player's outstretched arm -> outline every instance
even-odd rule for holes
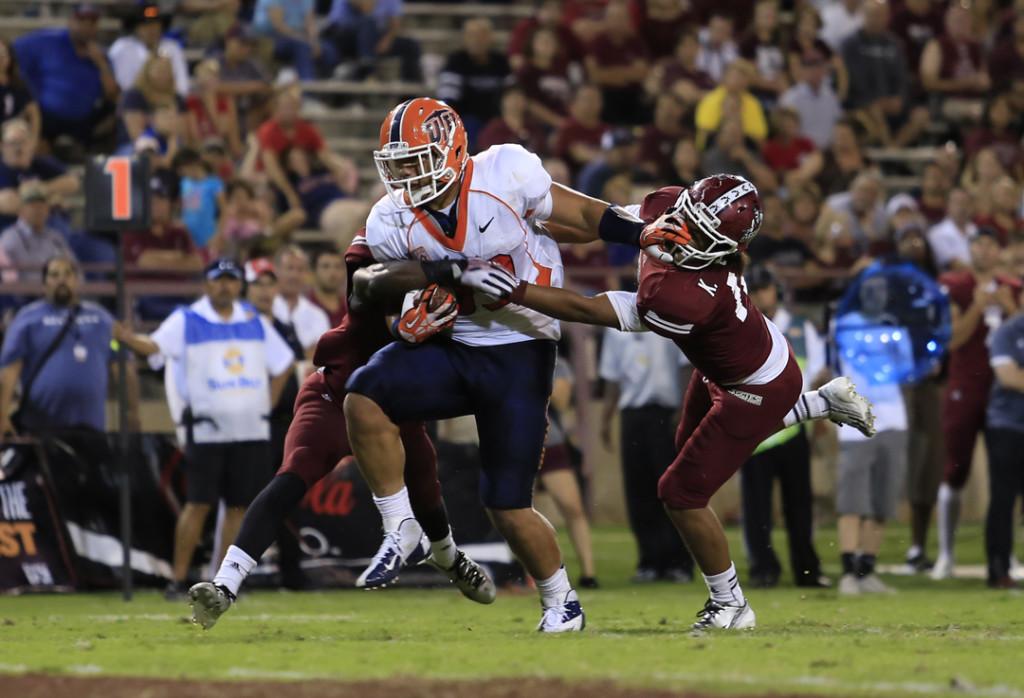
[[[423,288],[433,283],[446,287],[454,287],[466,265],[466,260],[447,259],[432,261],[392,261],[375,263],[357,270],[353,276],[353,286],[350,296],[350,307],[357,308],[362,304],[400,307],[402,299],[410,291]]]
[[[620,321],[609,299],[605,294],[589,297],[567,289],[529,284],[523,282],[510,297],[511,302],[527,307],[559,320],[609,327],[620,329]]]

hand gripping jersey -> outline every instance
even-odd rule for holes
[[[563,282],[563,268],[557,243],[532,224],[549,217],[551,206],[550,188],[552,181],[536,156],[516,144],[497,145],[471,158],[467,164],[456,201],[446,211],[435,211],[425,208],[402,209],[387,195],[374,204],[367,221],[366,242],[376,261],[411,259],[480,258],[500,264],[523,280],[536,284],[560,287]],[[502,345],[534,339],[559,339],[560,331],[558,321],[524,307],[489,300],[483,295],[464,292],[459,296],[460,312],[452,333],[454,341],[473,346]]]

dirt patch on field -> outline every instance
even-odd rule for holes
[[[439,681],[400,679],[373,682],[289,681],[220,681],[216,682],[133,678],[24,675],[0,677],[0,693],[5,696],[24,698],[282,698],[421,698],[595,698],[711,698],[710,694],[687,691],[674,691],[624,687],[611,684],[587,682],[574,683],[550,679],[513,679],[481,681]],[[771,694],[770,698],[789,698],[781,694]],[[731,698],[745,698],[737,694],[730,694]],[[814,698],[805,693],[798,698]]]

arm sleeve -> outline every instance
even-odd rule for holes
[[[288,370],[296,359],[293,352],[271,323],[265,318],[260,317],[264,330],[264,343],[266,354],[267,367],[270,374],[275,377]]]
[[[0,351],[0,367],[5,367],[19,360],[24,360],[27,354],[26,347],[27,342],[26,329],[27,325],[23,318],[23,314],[15,316],[4,337],[2,347]]]
[[[618,319],[620,332],[641,332],[648,331],[641,321],[636,303],[636,293],[622,291],[613,291],[602,294],[609,300]]]
[[[184,335],[185,331],[184,320],[184,311],[176,310],[150,335],[150,339],[159,347],[162,355],[168,358],[177,359],[181,357],[184,352]]]

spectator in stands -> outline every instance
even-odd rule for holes
[[[571,91],[567,65],[560,52],[556,33],[543,27],[536,30],[532,36],[524,65],[517,70],[515,77],[516,84],[521,87],[528,101],[529,114],[534,119],[552,129],[560,127],[568,114]]]
[[[256,0],[253,17],[253,28],[274,41],[274,58],[293,67],[301,80],[311,80],[321,75],[328,76],[337,64],[337,53],[334,45],[329,41],[321,42],[318,32],[313,0]]]
[[[205,59],[194,68],[193,93],[189,95],[186,101],[188,132],[188,142],[193,147],[200,147],[205,140],[212,138],[219,138],[226,144],[232,157],[236,159],[241,157],[243,148],[239,132],[239,119],[233,98],[220,92],[219,64],[214,59]]]
[[[861,245],[866,247],[868,253],[874,256],[891,252],[892,245],[889,236],[881,176],[877,170],[869,169],[857,175],[852,182],[848,191],[828,196],[825,201],[825,209],[846,214],[851,224],[851,232]]]
[[[797,195],[796,191],[788,201],[788,210],[780,198],[773,194],[767,194],[762,197],[762,204],[766,214],[771,213],[771,219],[766,216],[759,234],[751,243],[748,249],[748,253],[752,262],[764,265],[766,269],[810,272],[817,269],[814,254],[803,239],[793,234],[792,203]],[[817,207],[813,214],[817,215]]]
[[[197,151],[191,148],[182,148],[175,157],[172,165],[180,180],[182,219],[196,247],[205,251],[210,245],[217,231],[220,212],[224,206],[223,182],[216,175],[212,173]]]
[[[3,280],[19,279],[23,281],[36,278],[37,270],[50,259],[59,256],[74,258],[68,244],[58,231],[49,226],[50,206],[47,193],[43,185],[36,180],[23,183],[18,191],[19,213],[16,221],[0,233],[0,268],[13,268],[13,273],[3,272]]]
[[[709,19],[706,27],[701,29],[698,35],[700,46],[697,56],[696,65],[697,69],[708,75],[715,83],[719,83],[724,77],[726,68],[739,57],[738,48],[733,37],[734,26],[732,18],[725,14],[713,13]]]
[[[996,231],[1001,245],[1005,246],[1011,242],[1017,242],[1024,239],[1024,219],[1021,214],[1021,207],[1022,203],[1020,183],[1009,176],[1003,176],[996,181],[991,191],[990,209],[987,214],[976,216],[975,221],[979,226],[992,228]]]
[[[501,99],[500,113],[484,126],[477,138],[477,153],[494,145],[506,143],[518,143],[532,152],[541,153],[546,150],[546,138],[543,131],[536,122],[528,117],[528,102],[522,87],[514,86],[505,89]]]
[[[985,216],[992,210],[992,195],[996,184],[1002,177],[1007,176],[1007,172],[1003,166],[993,147],[986,147],[978,151],[967,163],[961,176],[961,185],[970,193],[976,214]]]
[[[220,533],[221,547],[213,562],[217,563],[236,536],[247,506],[265,483],[270,468],[269,429],[266,418],[290,375],[296,356],[270,323],[239,302],[244,273],[232,260],[219,259],[207,266],[204,294],[198,301],[171,314],[152,335],[139,335],[116,323],[113,337],[139,355],[150,357],[158,355],[157,364],[169,359],[173,389],[184,408],[174,419],[185,428],[186,503],[179,516],[175,533],[173,576],[164,594],[168,600],[183,599],[191,560],[211,508],[222,498],[226,507]]]
[[[1021,136],[1019,124],[1015,124],[1013,107],[1008,92],[992,97],[988,102],[984,111],[981,124],[967,135],[964,145],[965,155],[970,158],[977,154],[982,148],[991,147],[1005,170],[1019,177],[1024,167],[1024,148],[1021,144]]]
[[[764,164],[755,148],[751,147],[745,140],[740,118],[736,115],[722,120],[712,144],[705,149],[701,157],[701,170],[706,173],[727,172],[741,175],[752,181],[763,191],[773,190],[777,184],[777,179],[771,169]]]
[[[138,73],[134,85],[122,93],[119,109],[122,126],[121,139],[122,143],[132,143],[149,128],[153,126],[153,116],[156,109],[173,105],[180,113],[184,107],[184,101],[175,91],[172,65],[169,59],[161,56],[153,56],[147,60],[143,68]]]
[[[714,81],[708,74],[698,67],[698,59],[700,45],[696,29],[686,29],[679,37],[672,56],[660,59],[649,72],[644,84],[648,98],[656,98],[663,93],[672,92],[687,106],[694,105],[710,90],[716,86]]]
[[[821,19],[813,5],[808,4],[800,7],[797,11],[795,22],[795,31],[788,48],[788,66],[791,82],[796,83],[805,80],[816,85],[816,81],[804,77],[802,66],[807,63],[812,63],[817,60],[822,62],[824,70],[821,77],[840,99],[845,98],[848,90],[848,76],[841,56],[820,38]]]
[[[778,0],[758,0],[755,6],[753,25],[739,44],[740,56],[751,63],[755,68],[751,82],[751,91],[768,106],[772,105],[788,87],[786,58],[783,52],[784,46],[779,20],[779,7]]]
[[[603,337],[598,373],[605,383],[600,435],[604,448],[610,451],[615,447],[612,427],[615,414],[619,415],[619,445],[628,520],[639,553],[633,583],[649,583],[661,579],[682,583],[692,581],[693,562],[657,498],[657,482],[674,456],[673,435],[684,386],[682,371],[686,361],[669,340],[652,333],[625,334],[613,329],[605,329]]]
[[[277,217],[265,200],[258,198],[254,186],[244,179],[236,178],[226,184],[225,201],[218,229],[216,254],[239,259],[248,259],[273,253],[306,218],[302,210],[291,209]]]
[[[313,283],[308,296],[309,300],[327,314],[330,326],[335,327],[339,325],[347,311],[345,296],[346,268],[344,256],[337,247],[323,247],[315,251],[312,259],[313,273]]]
[[[766,165],[778,174],[781,182],[788,188],[797,188],[812,181],[820,172],[823,165],[823,157],[809,138],[800,134],[799,123],[799,114],[791,107],[779,106],[772,113],[772,134],[762,145],[762,156]]]
[[[846,190],[858,174],[868,167],[870,163],[861,146],[859,135],[853,122],[843,119],[835,124],[832,133],[831,145],[824,153],[825,162],[816,182],[825,196]]]
[[[907,65],[912,75],[919,75],[921,54],[929,42],[943,34],[944,17],[941,5],[930,0],[906,0],[894,7],[889,28],[904,44]]]
[[[563,0],[561,22],[570,27],[577,39],[585,45],[596,39],[603,29],[604,13],[608,0]]]
[[[100,12],[94,5],[82,3],[74,7],[66,30],[42,30],[20,37],[13,46],[23,75],[39,104],[42,115],[42,136],[52,142],[60,136],[67,136],[80,145],[88,145],[103,134],[103,120],[112,113],[112,106],[118,96],[118,87],[104,50],[97,40]]]
[[[944,169],[938,163],[930,162],[925,165],[922,171],[920,192],[915,198],[917,208],[929,226],[938,224],[945,216],[948,199],[952,184]]]
[[[216,56],[220,69],[219,92],[225,96],[234,97],[243,133],[253,132],[269,115],[270,102],[273,92],[268,71],[257,59],[253,58],[253,50],[258,38],[251,28],[236,23],[228,31],[224,38],[224,47],[222,52]]]
[[[327,313],[308,299],[310,266],[308,257],[302,249],[294,245],[289,245],[282,248],[276,255],[275,262],[279,283],[279,293],[274,302],[273,311],[275,318],[293,326],[308,359],[312,359],[315,346],[321,335],[331,327]]]
[[[22,118],[28,125],[33,141],[38,141],[41,133],[41,117],[38,103],[22,78],[12,46],[8,40],[0,38],[0,125],[13,118]]]
[[[626,0],[610,0],[605,10],[603,30],[587,48],[584,64],[589,81],[602,89],[603,95],[602,119],[612,124],[636,124],[642,122],[646,116],[643,106],[643,82],[649,66],[645,47],[637,39],[632,25]]]
[[[989,499],[985,530],[985,545],[988,571],[987,582],[989,587],[1004,589],[1015,588],[1019,585],[1010,575],[1015,523],[1015,507],[1017,499],[1024,491],[1024,470],[1021,466],[1021,455],[1024,450],[1024,352],[1024,315],[1018,314],[1001,325],[993,334],[990,352],[990,362],[995,374],[994,386],[988,403],[985,434],[986,447],[989,458]]]
[[[98,432],[106,432],[106,401],[108,393],[108,368],[115,355],[111,347],[113,319],[99,304],[79,299],[81,276],[77,262],[72,257],[56,256],[41,263],[44,297],[21,308],[7,328],[0,353],[0,436],[22,432],[34,433],[66,429],[89,429]],[[128,370],[129,424],[138,428],[138,391],[134,370]],[[16,426],[12,419],[13,396],[19,386],[21,394]]]
[[[601,155],[582,168],[577,179],[577,189],[590,196],[601,198],[607,183],[613,178],[623,173],[630,174],[637,163],[638,145],[632,132],[628,128],[618,127],[605,132],[601,139]]]
[[[726,70],[721,85],[708,93],[698,104],[695,119],[698,132],[698,145],[702,145],[706,142],[708,134],[718,130],[726,115],[737,116],[741,123],[743,135],[759,143],[768,136],[768,125],[761,104],[748,88],[754,67],[744,60],[736,60]]]
[[[1020,75],[1024,75],[1024,15],[1018,15],[1012,26],[1012,35],[1005,38],[993,48],[989,55],[988,72],[992,79],[997,90],[1009,89],[1015,80],[1020,81]]]
[[[905,145],[913,141],[928,122],[928,111],[923,108],[911,109],[908,100],[912,76],[907,68],[904,50],[899,40],[888,29],[889,7],[885,0],[863,0],[864,12],[864,25],[842,43],[841,52],[849,76],[850,84],[847,100],[848,106],[874,139],[887,145]]]
[[[652,60],[659,60],[671,57],[678,38],[691,26],[699,23],[695,5],[689,0],[638,0],[631,4],[632,16],[639,40],[647,49]]]
[[[0,149],[0,229],[12,225],[20,208],[19,186],[26,181],[38,180],[51,204],[61,208],[65,198],[78,192],[81,185],[79,177],[69,172],[65,166],[53,157],[35,155],[36,148],[27,123],[20,119],[11,119],[2,125],[2,145]]]
[[[750,564],[750,576],[753,586],[761,588],[777,587],[782,569],[772,544],[774,480],[779,482],[791,567],[796,587],[828,587],[832,583],[822,575],[820,560],[813,544],[813,524],[810,445],[803,425],[794,425],[773,435],[760,444],[741,470],[743,536]],[[753,266],[746,272],[746,283],[752,302],[786,337],[803,374],[805,389],[810,390],[821,385],[826,374],[826,346],[812,322],[790,311],[782,304],[780,283],[767,267]]]
[[[564,62],[581,62],[583,55],[583,47],[569,26],[562,22],[562,2],[558,0],[538,0],[536,12],[520,20],[513,29],[507,47],[511,68],[518,73],[529,61],[530,47],[536,32],[542,29],[554,32],[555,38],[554,45],[560,49]]]
[[[671,183],[695,182],[704,176],[701,166],[700,154],[693,140],[688,138],[683,138],[675,142],[672,157],[672,171],[666,182]]]
[[[842,375],[850,376],[872,404],[877,432],[870,440],[852,429],[839,429],[840,452],[837,470],[836,507],[842,574],[839,585],[839,595],[855,595],[863,593],[885,593],[892,590],[875,574],[875,566],[884,536],[885,523],[894,517],[906,474],[907,440],[907,422],[904,402],[899,384],[870,382],[852,361],[839,351],[839,369]],[[879,273],[860,282],[860,309],[843,315],[837,320],[836,329],[880,325],[888,303],[889,293],[887,277]]]
[[[566,161],[572,171],[577,171],[598,156],[601,137],[609,127],[601,120],[602,106],[602,93],[595,85],[584,84],[579,87],[574,95],[570,109],[570,115],[556,133],[554,139],[554,154]]]
[[[145,155],[151,158],[151,166],[156,170],[170,168],[178,149],[184,145],[182,134],[184,130],[184,122],[176,103],[161,106],[155,109],[152,114],[151,123],[133,143],[129,145],[122,146],[122,152],[130,147],[132,153],[138,155]]]
[[[296,191],[300,199],[304,220],[311,226],[322,229],[328,228],[326,222],[331,216],[331,210],[337,202],[352,196],[358,191],[358,170],[352,161],[327,151],[320,153],[310,153],[302,148],[294,147],[287,151],[284,156],[286,175],[292,188]],[[321,160],[326,155],[327,161]]]
[[[823,41],[829,45],[832,50],[839,51],[843,43],[857,32],[864,24],[864,8],[862,0],[831,0],[823,4],[821,12],[821,27],[819,34]]]
[[[408,82],[421,82],[423,78],[420,62],[421,46],[414,40],[401,34],[402,0],[332,0],[324,37],[335,45],[342,57],[356,60],[355,78],[362,79],[374,72],[378,58],[389,56],[399,57],[401,79]]]
[[[934,258],[940,270],[966,268],[971,264],[969,241],[977,234],[977,227],[972,221],[972,201],[968,193],[963,188],[954,188],[949,193],[945,218],[929,229],[927,238]]]
[[[779,100],[780,104],[796,110],[800,123],[799,132],[813,141],[817,148],[824,150],[831,144],[834,127],[843,114],[839,99],[827,78],[828,63],[824,55],[815,50],[801,54],[798,60],[797,82],[782,94]]]
[[[158,56],[168,60],[171,66],[174,89],[183,99],[188,93],[189,89],[188,66],[180,43],[173,39],[164,37],[163,33],[170,20],[170,16],[162,12],[159,4],[155,2],[140,2],[136,8],[136,13],[129,21],[130,34],[119,38],[109,47],[108,56],[118,85],[124,92],[136,85],[139,74],[153,57]]]
[[[126,265],[157,272],[199,272],[203,265],[187,229],[176,217],[173,197],[165,181],[157,176],[150,178],[150,227],[146,230],[124,232],[121,242]]]
[[[982,56],[982,46],[973,38],[969,10],[955,3],[949,6],[945,15],[945,30],[942,35],[931,39],[924,48],[920,62],[920,76],[922,87],[933,97],[954,97],[978,99],[992,87]]]
[[[664,93],[659,95],[655,103],[653,121],[643,128],[640,138],[638,167],[650,177],[662,182],[671,178],[673,152],[676,142],[687,134],[683,123],[684,105],[674,93]]]
[[[488,18],[472,18],[465,21],[463,28],[463,49],[450,53],[438,77],[437,96],[452,106],[461,117],[469,136],[470,148],[474,148],[476,137],[482,127],[499,113],[501,94],[510,77],[510,67],[506,56],[494,47],[493,25]]]
[[[241,0],[181,0],[176,7],[176,12],[188,17],[187,32],[187,45],[208,47],[215,44],[223,39],[237,21],[242,4]]]

